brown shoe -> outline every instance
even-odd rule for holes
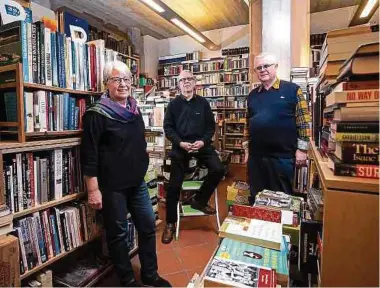
[[[164,231],[162,235],[162,243],[165,244],[169,244],[173,239],[173,238],[175,231],[175,225],[170,223],[166,225]]]
[[[194,200],[193,200],[191,204],[191,208],[198,210],[208,215],[214,215],[216,212],[216,210],[208,205],[204,205],[200,204]]]

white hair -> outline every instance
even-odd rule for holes
[[[122,74],[131,77],[132,75],[129,68],[125,63],[118,60],[114,60],[116,61],[110,61],[105,64],[103,71],[103,79],[106,83],[111,76],[113,70],[116,70],[120,72],[120,74]]]
[[[267,65],[268,64],[278,64],[278,62],[276,56],[267,52],[263,52],[255,57],[254,62],[254,63],[256,63],[258,59],[264,59]],[[255,68],[257,66],[254,64]]]
[[[181,78],[181,76],[185,73],[187,73],[191,74],[192,77],[194,77],[194,75],[192,71],[185,69],[181,71],[178,77],[180,80]]]

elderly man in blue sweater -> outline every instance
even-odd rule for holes
[[[249,140],[246,146],[246,155],[248,155],[248,170],[252,201],[254,201],[256,194],[264,189],[284,192],[288,194],[292,194],[295,165],[301,166],[306,164],[307,154],[310,132],[310,116],[305,99],[299,86],[294,83],[281,80],[277,77],[278,62],[274,56],[268,53],[263,53],[255,57],[254,68],[261,85],[250,92],[247,101],[247,121],[249,129]]]

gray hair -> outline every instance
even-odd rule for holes
[[[181,79],[181,75],[184,73],[188,73],[192,75],[193,78],[194,76],[194,75],[192,71],[185,69],[181,71],[178,77],[178,79]]]
[[[255,63],[256,63],[258,59],[264,59],[267,63],[268,64],[278,64],[278,61],[275,55],[271,54],[267,52],[263,52],[255,57],[254,62]],[[253,66],[256,67],[256,65]]]
[[[103,71],[103,81],[105,82],[109,81],[108,80],[111,76],[113,70],[116,70],[120,72],[120,74],[122,74],[128,77],[132,77],[132,73],[131,73],[129,68],[125,63],[118,60],[114,60],[116,61],[110,61],[105,64]]]

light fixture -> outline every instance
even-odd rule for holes
[[[373,8],[377,2],[377,0],[369,0],[366,5],[362,11],[360,15],[360,18],[363,18],[368,17],[368,16]]]
[[[144,3],[152,8],[156,11],[160,13],[166,12],[165,11],[165,9],[163,8],[158,4],[154,1],[152,0],[139,0],[143,2],[144,2]]]
[[[171,21],[172,22],[180,28],[185,32],[187,33],[198,41],[198,42],[202,43],[206,42],[204,41],[206,40],[197,33],[186,25],[183,22],[176,18],[172,18]]]

